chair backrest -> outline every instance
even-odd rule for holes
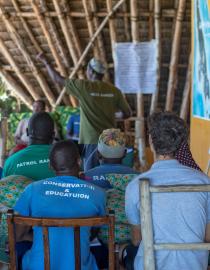
[[[210,250],[210,243],[170,243],[158,244],[154,243],[153,234],[152,216],[151,193],[158,193],[181,192],[210,192],[210,185],[180,185],[172,186],[174,185],[154,186],[150,186],[149,179],[145,178],[140,180],[140,192],[141,204],[140,208],[141,218],[141,227],[142,239],[144,247],[144,270],[155,270],[155,262],[154,251],[157,250]]]
[[[9,239],[10,261],[11,269],[17,270],[17,261],[15,249],[15,225],[38,226],[43,228],[44,255],[44,270],[50,270],[50,264],[49,241],[49,235],[48,231],[49,227],[74,227],[74,239],[75,261],[75,270],[81,270],[80,247],[80,227],[85,226],[90,226],[88,227],[97,226],[108,225],[109,229],[109,270],[114,270],[114,212],[110,211],[109,215],[102,217],[77,218],[46,218],[24,217],[19,215],[15,215],[12,210],[8,210],[7,217]]]

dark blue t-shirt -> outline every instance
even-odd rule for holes
[[[116,173],[117,174],[139,174],[135,170],[127,166],[125,166],[121,164],[101,164],[101,165],[89,170],[85,172],[85,179],[98,186],[107,189],[112,188],[111,184],[109,182],[106,178],[106,174]]]
[[[50,178],[33,183],[27,187],[16,204],[15,211],[25,216],[42,217],[50,217],[73,218],[96,216],[101,216],[105,215],[105,194],[102,189],[88,183],[75,177],[65,176],[60,176],[58,177]],[[50,250],[50,258],[51,270],[61,270],[74,269],[74,236],[72,228],[49,228]],[[44,270],[44,258],[43,243],[42,228],[38,227],[34,227],[34,238],[32,248],[23,256],[23,270]],[[81,262],[82,270],[98,270],[94,256],[90,253],[89,244],[90,227],[81,227]]]
[[[70,137],[74,140],[79,140],[80,126],[80,114],[73,114],[75,115],[71,115],[68,121],[67,126],[67,134],[68,132],[67,136],[68,138]],[[71,134],[73,135],[69,135],[69,133]]]

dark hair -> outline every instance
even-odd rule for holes
[[[38,103],[42,106],[43,110],[45,110],[46,104],[44,100],[40,99],[36,100],[35,99],[34,103]]]
[[[175,153],[180,147],[183,142],[187,141],[188,137],[188,130],[185,121],[175,114],[171,112],[157,112],[148,117],[148,131],[151,137],[151,138],[155,152],[159,155],[174,155]]]
[[[50,115],[46,112],[37,112],[39,113],[34,113],[29,120],[28,129],[28,134],[31,140],[38,140],[48,142],[53,139],[54,133],[54,122]]]
[[[50,162],[51,167],[56,171],[63,172],[67,171],[71,171],[77,164],[78,159],[79,157],[79,153],[78,148],[75,143],[71,140],[64,140],[66,141],[61,141],[54,144],[52,148],[49,156]]]

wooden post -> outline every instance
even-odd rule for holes
[[[4,117],[1,119],[0,126],[0,166],[2,167],[4,166],[4,162],[6,158],[7,146],[7,140],[8,130],[7,123],[7,119],[8,118]]]
[[[114,16],[110,16],[109,21],[109,28],[111,41],[112,49],[112,54],[113,56],[113,51],[114,45],[117,41],[117,38],[115,26],[115,19],[112,17]],[[106,0],[108,13],[110,13],[112,9],[112,0]]]
[[[144,98],[142,93],[138,93],[137,96],[137,116],[139,120],[136,121],[135,126],[136,136],[136,140],[138,147],[139,156],[139,160],[141,164],[141,170],[145,170],[146,166],[145,149],[146,148],[145,144],[145,140],[144,119]],[[133,43],[138,43],[139,41],[139,26],[138,1],[136,0],[132,0],[130,1],[131,17],[131,32]]]
[[[159,90],[160,86],[160,81],[161,63],[161,38],[160,19],[160,0],[155,0],[154,7],[154,15],[155,33],[155,37],[157,44],[157,55],[158,59],[157,60],[158,64],[157,75],[157,85],[156,92],[152,94],[151,105],[150,110],[150,114],[155,111],[156,107],[157,107]]]
[[[139,182],[140,190],[140,200],[141,198],[140,206],[141,224],[141,228],[142,238],[144,250],[144,270],[155,270],[154,246],[153,233],[152,215],[151,200],[149,188],[149,179],[144,178],[146,179],[140,179],[140,184]]]
[[[127,4],[125,1],[122,6],[122,7],[124,14],[124,19],[123,17],[124,21],[125,33],[125,38],[128,43],[131,39],[131,37],[129,27],[129,22],[127,14],[126,16],[127,10]]]
[[[122,4],[125,0],[119,0],[118,2],[113,8],[110,13],[107,14],[107,15],[102,22],[92,38],[90,40],[88,44],[83,52],[83,53],[77,63],[77,64],[72,72],[69,77],[71,79],[76,73],[80,67],[80,66],[85,58],[90,49],[98,35],[102,30],[106,24],[110,17]],[[60,95],[57,100],[55,106],[57,106],[60,102],[62,98],[65,93],[65,87],[60,94]]]
[[[187,120],[187,118],[189,111],[190,99],[191,81],[191,67],[192,57],[190,53],[188,67],[187,72],[185,85],[183,94],[181,108],[180,113],[180,117],[184,119],[185,120]]]
[[[178,64],[180,48],[181,34],[182,26],[182,22],[184,17],[184,13],[186,4],[186,0],[179,0],[179,4],[178,7],[176,20],[175,29],[172,45],[171,58],[169,70],[169,75],[167,91],[166,104],[166,105],[165,109],[169,111],[173,110],[173,105],[175,93],[177,86],[177,80]]]

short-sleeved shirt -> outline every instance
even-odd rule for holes
[[[2,177],[5,177],[11,175],[22,175],[34,180],[39,180],[50,177],[55,176],[54,172],[50,169],[49,164],[49,154],[51,147],[51,145],[43,145],[39,144],[41,145],[30,145],[9,157],[4,164]]]
[[[80,132],[80,143],[85,144],[97,144],[99,135],[101,134],[104,129],[112,128],[115,127],[115,112],[119,110],[124,112],[129,113],[129,106],[122,94],[121,91],[111,84],[102,81],[98,81],[78,80],[79,79],[69,80],[69,78],[66,82],[66,88],[69,94],[75,96],[80,102],[81,119]]]
[[[24,119],[23,119],[20,121],[18,125],[15,133],[15,137],[19,137],[24,143],[28,144],[29,142],[29,138],[27,134],[27,131],[26,131],[28,127],[29,119],[30,118],[26,118]]]
[[[210,223],[210,194],[206,192],[186,193],[152,193],[152,212],[154,239],[155,243],[192,243],[203,242],[205,237],[205,231],[207,223]],[[149,178],[151,185],[176,185],[199,184],[210,184],[210,179],[204,174],[198,171],[182,165],[177,160],[166,160],[155,162],[149,171],[140,175],[140,178]],[[155,253],[156,259],[156,270],[175,270],[179,269],[186,270],[206,270],[208,263],[208,251],[179,251],[162,250]],[[141,225],[139,191],[139,182],[138,177],[128,184],[126,189],[125,204],[126,215],[130,223],[134,225]],[[136,270],[143,270],[143,245],[141,241],[134,265]]]
[[[105,194],[102,189],[90,184],[75,177],[67,176],[60,176],[35,182],[28,186],[22,194],[15,207],[15,211],[25,216],[42,217],[46,217],[50,218],[54,217],[67,218],[73,218],[97,216],[105,216]],[[74,269],[74,234],[72,228],[49,228],[50,250],[50,261],[52,270],[61,270]],[[23,270],[44,270],[44,256],[42,232],[42,228],[38,227],[33,227],[34,235],[32,248],[24,255],[23,262]],[[89,244],[90,228],[88,227],[81,227],[81,269],[86,270],[98,270],[94,257],[90,252]]]
[[[90,181],[92,183],[102,188],[108,189],[112,187],[108,180],[107,179],[106,175],[109,174],[137,174],[137,172],[133,169],[127,166],[125,166],[121,164],[101,164],[101,165],[89,170],[85,172],[85,179]]]
[[[77,141],[79,140],[80,124],[80,114],[74,114],[70,116],[67,124],[67,137],[71,137],[72,139]]]

